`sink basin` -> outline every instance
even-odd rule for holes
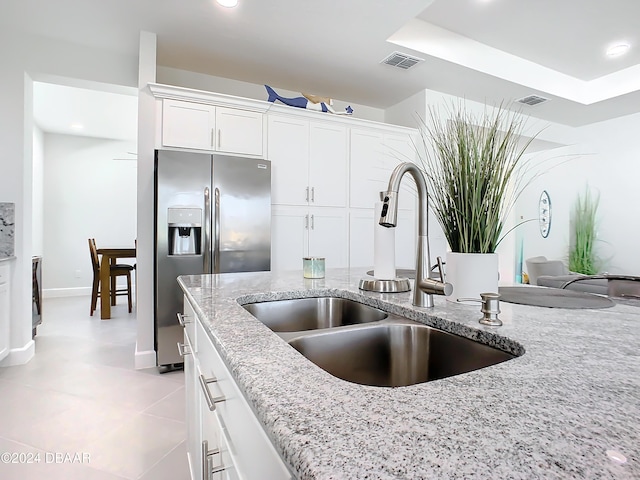
[[[303,331],[353,325],[382,320],[389,316],[386,312],[345,298],[329,297],[319,297],[265,302],[248,304],[242,306],[248,311],[272,330],[276,332],[286,332]]]
[[[367,385],[393,387],[406,386],[430,381],[465,373],[512,359],[513,355],[483,344],[415,322],[408,321],[395,323],[368,325],[304,335],[289,341],[290,345],[311,361],[334,376],[350,382]]]

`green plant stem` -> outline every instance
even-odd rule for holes
[[[421,132],[422,149],[418,149],[419,155],[428,185],[431,207],[443,230],[452,251],[471,253],[493,253],[501,240],[502,229],[518,197],[526,186],[535,176],[525,181],[529,163],[523,159],[524,153],[537,134],[520,145],[524,123],[518,112],[509,112],[501,107],[478,118],[467,112],[463,106],[450,109],[447,121],[441,121],[434,109],[430,109],[430,125],[421,119]]]

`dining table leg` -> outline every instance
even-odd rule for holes
[[[111,297],[110,293],[111,287],[110,264],[110,256],[103,254],[102,257],[100,271],[100,289],[101,319],[110,319],[111,307]]]

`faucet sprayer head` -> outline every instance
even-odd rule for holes
[[[391,228],[396,227],[397,223],[398,197],[398,192],[392,191],[387,191],[382,193],[381,197],[383,202],[379,224],[384,227]]]

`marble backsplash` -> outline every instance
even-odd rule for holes
[[[0,202],[0,258],[13,257],[15,254],[15,203],[4,203]]]

